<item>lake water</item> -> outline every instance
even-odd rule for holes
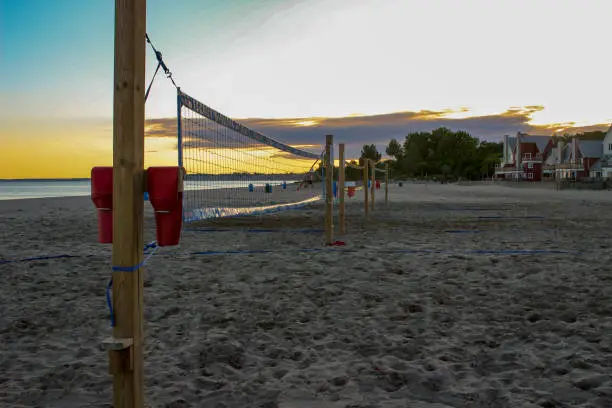
[[[89,196],[91,192],[90,180],[61,180],[59,181],[0,181],[0,200],[28,199],[35,198],[65,197],[78,196]],[[230,181],[226,180],[222,181],[215,180],[215,181],[198,182],[190,181],[185,181],[185,190],[229,188],[247,188],[250,182],[257,187],[263,186],[268,183],[274,185],[282,184],[282,181],[277,180],[237,181]],[[287,183],[292,182],[287,179]]]

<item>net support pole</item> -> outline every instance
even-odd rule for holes
[[[178,160],[178,166],[183,168],[183,150],[182,145],[183,147],[182,134],[182,96],[181,92],[180,87],[177,87],[177,138]]]
[[[369,203],[368,182],[368,174],[369,176],[368,167],[368,159],[364,158],[363,161],[363,178],[364,200],[364,213],[366,217],[368,216],[369,208]]]
[[[143,355],[143,269],[134,266],[142,263],[143,253],[144,167],[145,74],[146,0],[115,0],[114,106],[113,117],[113,234],[112,259],[113,265],[131,270],[130,272],[112,271],[113,287],[113,307],[115,322],[112,338],[103,343],[109,354],[109,370],[113,377],[113,407],[118,408],[140,408],[144,406]]]
[[[385,163],[385,203],[387,206],[388,202],[388,193],[389,175],[389,162]]]
[[[376,164],[372,159],[371,164],[371,183],[370,187],[371,197],[371,210],[374,211],[375,203],[375,178],[376,168]]]
[[[324,164],[326,177],[325,180],[325,198],[326,202],[325,211],[325,230],[326,244],[330,246],[333,242],[333,198],[333,165],[331,153],[333,142],[333,135],[326,135],[325,162]]]
[[[338,186],[337,190],[339,195],[339,228],[340,234],[344,234],[346,232],[345,219],[345,144],[340,142],[339,147],[339,165]]]
[[[326,167],[325,169],[326,164],[325,163],[326,158],[324,155],[323,161],[324,161],[321,166],[321,172],[322,190],[322,194],[324,198],[326,194],[326,178],[325,180],[326,172]]]

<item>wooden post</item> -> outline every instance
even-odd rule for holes
[[[375,203],[375,182],[376,168],[376,164],[372,159],[371,166],[371,184],[370,188],[371,192],[371,210],[374,211]]]
[[[113,242],[112,261],[114,266],[129,269],[142,263],[143,253],[144,167],[145,71],[146,0],[115,0],[115,40],[113,138]],[[115,322],[112,340],[105,342],[109,355],[110,371],[113,375],[113,407],[118,408],[139,408],[144,406],[143,353],[143,270],[137,267],[133,272],[113,271],[113,307]]]
[[[387,206],[388,202],[388,193],[389,175],[389,166],[388,162],[386,163],[385,164],[385,203]]]
[[[369,176],[368,167],[368,159],[363,158],[363,178],[364,200],[364,208],[365,216],[368,216],[369,208],[369,203],[368,182],[368,174]]]
[[[346,232],[345,219],[345,158],[344,159],[345,151],[345,144],[340,142],[339,147],[339,170],[338,183],[339,205],[339,226],[340,234],[344,234]]]
[[[325,164],[325,192],[326,203],[325,214],[325,224],[326,244],[330,246],[333,242],[333,165],[333,156],[332,158],[331,153],[333,142],[333,135],[326,135]]]

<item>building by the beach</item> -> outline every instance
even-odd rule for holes
[[[601,172],[600,176],[604,178],[612,178],[612,127],[611,125],[602,142],[602,155],[599,161],[595,163],[595,167],[597,167],[596,172]],[[595,177],[592,173],[590,177]]]
[[[579,179],[587,177],[591,177],[591,172],[596,170],[596,163],[600,161],[603,152],[602,147],[602,141],[598,140],[581,140],[574,137],[569,144],[565,144],[559,142],[557,148],[559,159],[555,164],[555,177],[563,179]],[[602,177],[596,171],[593,177]]]
[[[541,181],[546,178],[562,179],[601,178],[607,178],[612,177],[612,125],[603,140],[582,140],[574,136],[568,144],[561,140],[555,144],[552,136],[544,136],[530,135],[518,132],[516,136],[505,135],[503,139],[503,151],[501,163],[495,168],[495,178],[500,179],[535,181]]]
[[[503,141],[503,149],[502,160],[500,164],[496,166],[495,173],[495,178],[518,180],[540,181],[545,173],[550,171],[544,167],[554,163],[552,154],[553,150],[553,138],[550,136],[545,136],[529,135],[525,133],[518,132],[516,136],[505,135]]]

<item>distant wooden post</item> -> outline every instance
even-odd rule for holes
[[[385,203],[387,206],[388,202],[388,193],[389,175],[389,165],[387,161],[385,164]]]
[[[113,240],[112,261],[114,266],[130,269],[141,263],[143,256],[144,163],[145,71],[146,0],[115,0],[114,104],[113,121]],[[103,343],[109,354],[109,370],[113,375],[113,407],[118,408],[138,408],[144,406],[143,353],[143,272],[139,267],[132,271],[113,271],[113,307],[115,322],[112,338]]]
[[[369,203],[368,182],[368,178],[369,174],[368,169],[368,159],[364,158],[363,161],[363,178],[364,200],[364,208],[365,216],[368,216],[369,208]]]
[[[333,158],[331,157],[331,153],[333,142],[333,135],[326,135],[325,164],[325,171],[326,175],[325,182],[326,199],[325,218],[325,224],[326,244],[330,246],[333,242],[333,198]]]
[[[345,154],[345,144],[340,142],[339,147],[339,170],[338,183],[339,205],[339,226],[340,234],[344,234],[346,232],[345,221],[345,160],[344,156]]]
[[[371,184],[370,188],[371,192],[371,210],[374,211],[375,203],[375,182],[376,168],[376,164],[373,160],[371,163]]]

